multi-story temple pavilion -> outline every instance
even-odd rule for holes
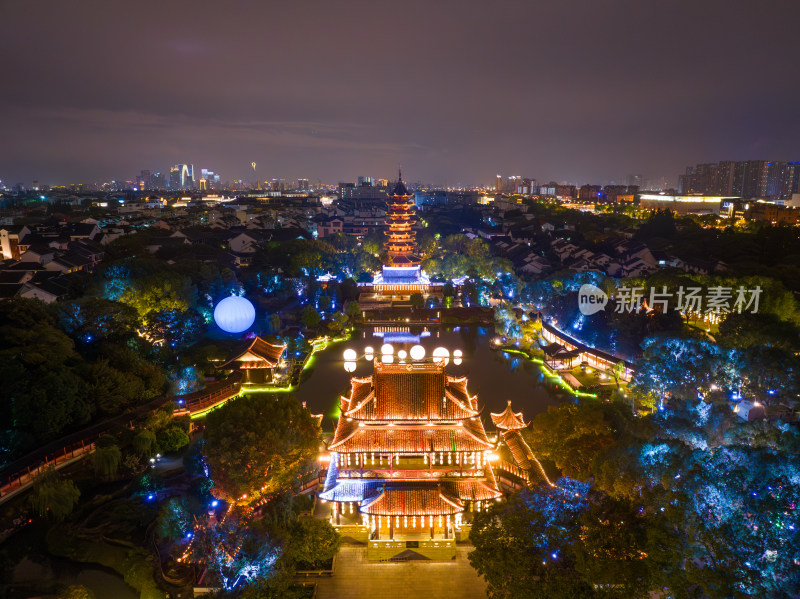
[[[470,519],[470,513],[502,496],[492,468],[495,444],[488,439],[481,420],[476,396],[468,394],[467,379],[449,376],[442,361],[428,361],[383,363],[375,360],[373,376],[352,379],[349,395],[340,397],[341,413],[333,439],[329,446],[330,460],[326,483],[320,498],[333,503],[332,517],[335,524],[361,524],[369,529],[370,551],[378,541],[408,540],[415,549],[420,541],[447,539],[454,552],[453,537],[460,527]]]
[[[375,277],[372,284],[373,289],[377,294],[393,296],[429,292],[431,284],[429,279],[421,270],[421,259],[416,253],[416,242],[413,227],[415,220],[414,213],[415,205],[399,173],[398,181],[389,197],[387,204],[387,240],[384,245],[387,256],[387,262]]]

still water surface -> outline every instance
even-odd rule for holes
[[[338,395],[348,393],[350,376],[369,376],[372,372],[372,363],[363,358],[365,348],[370,346],[379,357],[381,345],[388,342],[393,345],[396,355],[399,350],[409,351],[412,346],[418,343],[424,347],[428,357],[436,347],[445,347],[451,353],[459,348],[463,353],[462,363],[456,366],[451,359],[447,367],[448,373],[455,376],[467,376],[469,380],[468,388],[471,394],[477,394],[479,406],[483,408],[485,424],[490,424],[489,413],[503,411],[509,398],[515,411],[523,411],[526,421],[565,398],[570,398],[559,385],[547,378],[539,367],[522,356],[490,349],[490,341],[494,335],[492,328],[471,326],[445,328],[413,329],[409,332],[382,332],[371,329],[358,330],[350,341],[338,343],[315,355],[314,361],[295,394],[299,400],[306,402],[312,412],[325,414],[323,429],[332,431],[337,414]],[[344,370],[343,352],[347,349],[354,349],[360,358],[356,363],[356,370],[350,374]]]

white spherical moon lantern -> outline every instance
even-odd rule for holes
[[[344,368],[346,372],[351,373],[355,371],[356,369],[356,362],[352,361],[346,361],[344,364]]]
[[[381,354],[384,355],[393,355],[394,351],[394,347],[390,344],[386,344],[382,345],[381,350]]]
[[[425,356],[425,348],[421,345],[414,345],[410,350],[410,355],[412,359],[417,361],[422,360]]]
[[[442,363],[446,366],[449,362],[449,352],[446,348],[440,347],[434,350],[432,356],[433,354],[434,361]]]
[[[459,358],[463,356],[462,350],[458,349],[457,349],[453,351],[453,356],[455,357],[459,357]]]
[[[344,360],[347,361],[354,361],[357,359],[357,355],[355,350],[353,349],[346,349],[343,354]]]
[[[245,331],[251,327],[255,320],[256,313],[253,304],[245,298],[240,296],[231,296],[224,299],[218,303],[214,310],[214,322],[224,331],[230,333],[240,333]]]
[[[405,360],[407,356],[407,352],[404,350],[399,350],[397,354],[398,358],[401,360]]]
[[[374,354],[374,350],[371,346],[367,346],[364,350],[365,355],[367,356],[371,356]]]

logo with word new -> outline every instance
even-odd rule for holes
[[[592,315],[604,309],[608,302],[608,296],[603,290],[591,284],[583,284],[580,289],[578,296],[579,310],[583,315],[588,316]]]

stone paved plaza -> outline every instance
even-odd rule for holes
[[[397,563],[369,563],[366,556],[367,550],[365,546],[343,546],[337,556],[334,577],[319,580],[316,599],[408,599],[412,597],[435,597],[439,599],[486,599],[486,585],[469,564],[467,556],[473,547],[458,546],[456,561],[448,563],[431,563],[420,561]]]

